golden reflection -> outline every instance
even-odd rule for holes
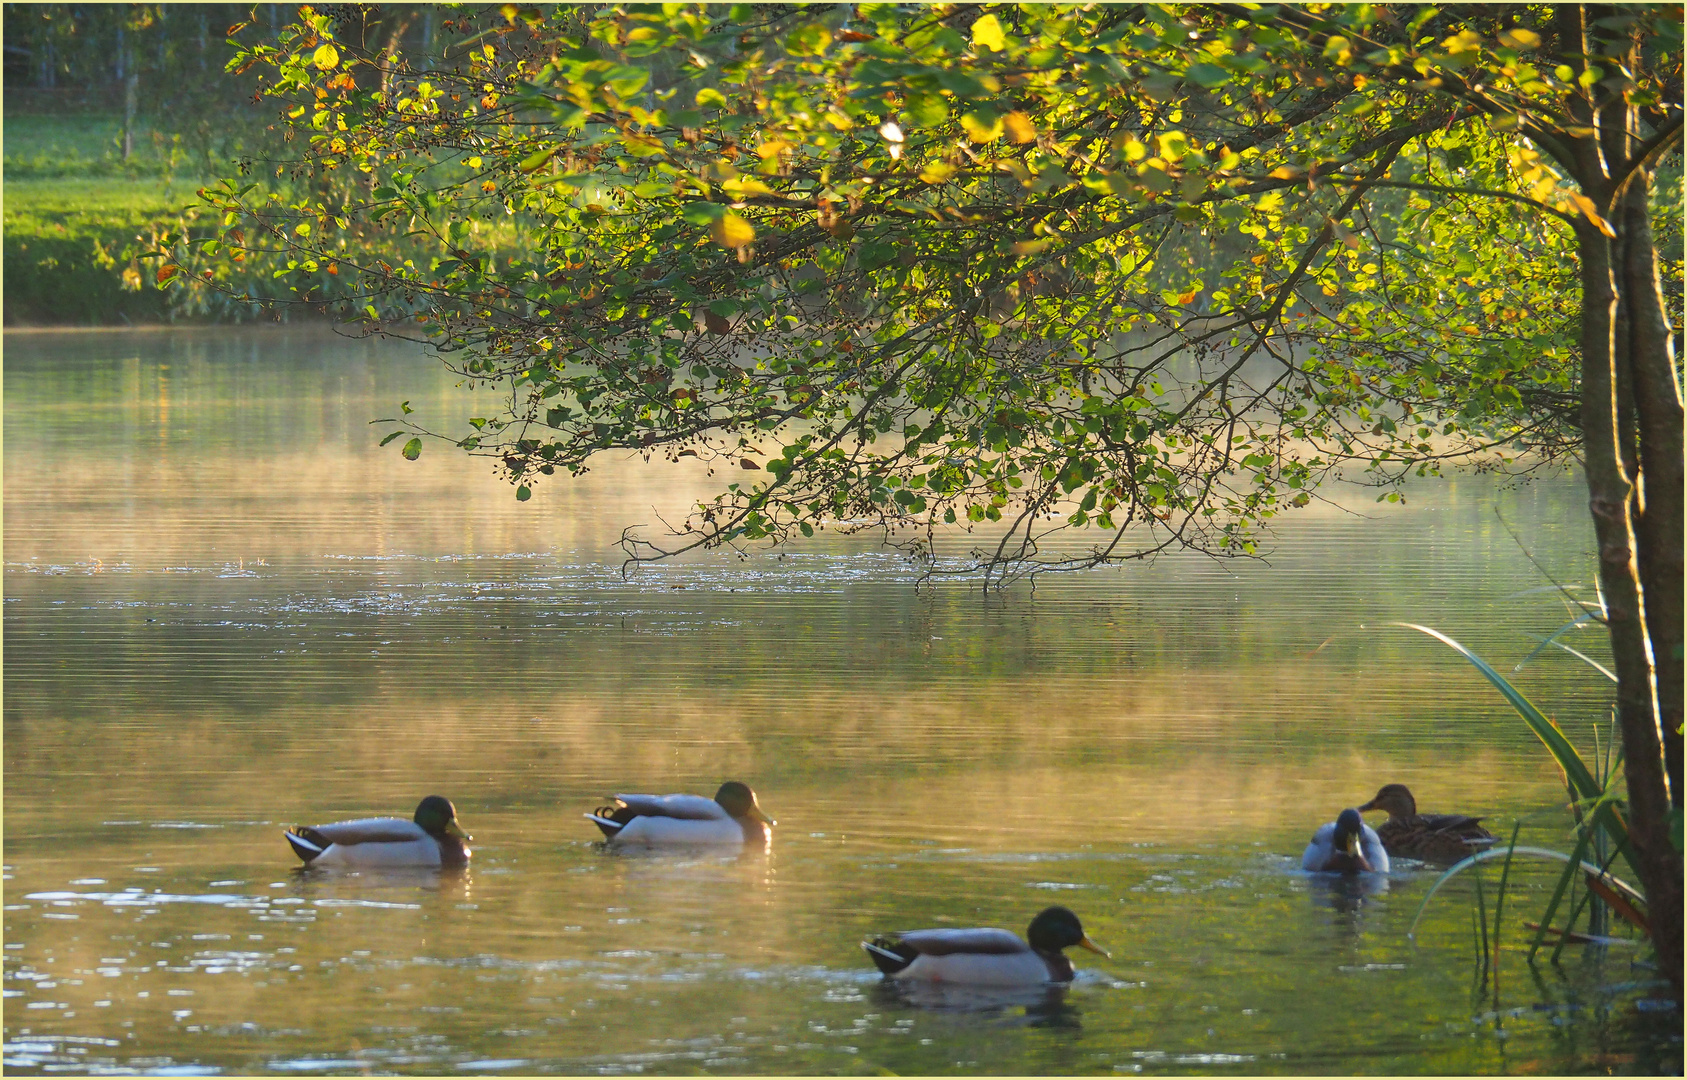
[[[1533,573],[1491,521],[1501,501],[1556,568],[1582,557],[1572,483],[1511,492],[1481,480],[1446,484],[1443,511],[1288,526],[1274,566],[1166,561],[999,598],[948,588],[916,596],[895,574],[860,574],[845,541],[781,562],[698,563],[621,581],[612,548],[623,524],[674,515],[714,484],[701,467],[614,461],[519,504],[475,462],[440,451],[406,463],[365,422],[407,397],[431,420],[467,413],[429,365],[301,334],[287,356],[193,347],[143,356],[113,380],[65,349],[24,370],[9,351],[7,480],[6,793],[8,1064],[68,1071],[329,1071],[345,1046],[377,1072],[501,1071],[512,1060],[555,1073],[1097,1072],[1154,1064],[1412,1073],[1587,1072],[1583,1045],[1634,1047],[1634,1008],[1583,1009],[1633,972],[1592,953],[1535,987],[1511,978],[1507,1046],[1474,1036],[1466,1000],[1469,918],[1456,882],[1429,908],[1415,948],[1404,938],[1427,872],[1405,867],[1380,890],[1301,876],[1297,857],[1315,828],[1390,783],[1407,783],[1424,804],[1523,823],[1521,842],[1561,846],[1570,821],[1552,762],[1464,662],[1418,642],[1354,629],[1390,618],[1484,627]],[[1082,971],[1071,988],[991,1001],[948,987],[880,985],[856,943],[886,925],[975,925],[1066,903],[1118,957]],[[448,790],[475,830],[474,872],[300,870],[275,832],[285,820],[340,820],[403,804],[421,790]],[[726,775],[750,779],[781,821],[776,842],[700,851],[608,851],[579,812],[630,776],[657,791],[709,790]],[[1542,659],[1524,676],[1575,737],[1604,712],[1604,690]],[[65,494],[63,460],[106,460],[125,482]],[[1555,880],[1549,867],[1513,868],[1518,918],[1532,917]],[[1668,1057],[1637,1050],[1633,1068],[1679,1072],[1679,1041]],[[1306,1058],[1308,1030],[1343,1052]]]

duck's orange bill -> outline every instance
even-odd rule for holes
[[[1078,942],[1078,946],[1098,954],[1106,958],[1110,959],[1110,953],[1093,942],[1086,936]]]

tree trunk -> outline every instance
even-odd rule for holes
[[[1634,237],[1609,238],[1585,221],[1577,229],[1581,257],[1582,307],[1582,412],[1586,469],[1612,653],[1618,678],[1617,705],[1629,799],[1629,833],[1648,898],[1648,919],[1663,970],[1680,996],[1682,981],[1682,864],[1669,839],[1669,799],[1660,734],[1653,667],[1648,640],[1634,526],[1639,508],[1639,492],[1625,460],[1638,460],[1634,402],[1622,400],[1622,393],[1634,387],[1617,342],[1631,348],[1637,335],[1630,329],[1619,330],[1619,316],[1632,314],[1634,304],[1620,305],[1613,254],[1633,255]],[[1613,226],[1626,224],[1615,214]]]
[[[124,85],[124,116],[122,132],[122,159],[126,162],[130,160],[133,151],[134,129],[138,92],[138,72],[132,70],[126,79]]]
[[[1615,235],[1586,218],[1576,222],[1582,292],[1580,339],[1582,354],[1581,405],[1585,464],[1613,662],[1618,677],[1617,706],[1628,795],[1629,838],[1647,897],[1653,944],[1678,1001],[1682,999],[1682,858],[1670,839],[1671,801],[1679,802],[1680,732],[1665,729],[1659,692],[1673,678],[1672,716],[1680,716],[1682,448],[1680,399],[1658,287],[1655,249],[1646,212],[1648,176],[1629,156],[1644,143],[1637,110],[1623,98],[1595,86],[1568,102],[1572,119],[1592,132],[1563,139],[1553,151]],[[1638,57],[1638,42],[1599,10],[1567,3],[1553,8],[1554,44],[1566,63],[1587,68],[1590,55]],[[1665,769],[1672,741],[1674,762]]]
[[[1642,172],[1632,179],[1618,211],[1624,243],[1619,318],[1628,331],[1626,364],[1632,383],[1638,437],[1640,510],[1635,526],[1646,624],[1656,674],[1660,729],[1671,806],[1682,806],[1683,620],[1683,408],[1675,370],[1671,333],[1664,310],[1648,210],[1649,178]]]

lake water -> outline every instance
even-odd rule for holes
[[[1639,948],[1568,949],[1560,966],[1526,964],[1521,920],[1538,920],[1553,877],[1544,863],[1514,869],[1497,985],[1476,979],[1470,874],[1438,893],[1413,941],[1406,931],[1437,874],[1408,864],[1363,896],[1297,871],[1310,830],[1393,780],[1411,785],[1425,809],[1476,813],[1525,842],[1568,848],[1564,794],[1546,754],[1465,661],[1393,620],[1432,624],[1508,669],[1566,617],[1541,574],[1587,583],[1592,543],[1578,478],[1513,485],[1469,475],[1419,485],[1402,508],[1353,489],[1284,521],[1268,563],[1174,556],[985,596],[961,582],[916,591],[916,569],[864,538],[823,537],[784,556],[702,557],[622,575],[616,538],[710,490],[701,466],[609,461],[580,480],[551,480],[523,505],[482,464],[432,447],[414,464],[375,444],[402,400],[443,428],[466,411],[450,377],[410,346],[349,341],[317,328],[6,334],[4,441],[5,1062],[10,1072],[325,1073],[1295,1073],[1681,1071],[1681,1033]],[[857,943],[875,931],[944,925],[1024,925],[1050,902],[1072,906],[1112,961],[1081,952],[1071,988],[1016,997],[910,995],[885,987]],[[615,791],[702,792],[734,777],[751,783],[778,824],[770,850],[641,856],[606,853],[582,815]],[[466,874],[335,875],[298,872],[283,826],[410,811],[430,791],[451,796],[476,843]],[[1587,666],[1556,651],[1516,675],[1523,689],[1590,749],[1610,692]]]

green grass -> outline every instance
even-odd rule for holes
[[[95,325],[168,320],[168,296],[148,286],[145,269],[136,259],[161,226],[179,220],[181,207],[192,200],[192,187],[155,178],[136,180],[114,178],[13,179],[8,171],[4,187],[4,224],[5,320],[8,325],[51,324]]]
[[[173,141],[139,130],[131,160],[123,162],[119,145],[121,122],[115,114],[7,115],[4,127],[4,312],[7,325],[94,325],[168,321],[177,316],[171,296],[152,286],[151,269],[136,260],[162,228],[178,225],[201,180],[178,171],[183,162],[178,150],[172,161]]]
[[[4,148],[4,167],[7,186],[19,179],[46,178],[163,178],[187,165],[176,141],[165,134],[138,127],[134,135],[132,156],[126,163],[121,156],[121,116],[110,113],[52,114],[27,113],[7,116],[0,139]]]

